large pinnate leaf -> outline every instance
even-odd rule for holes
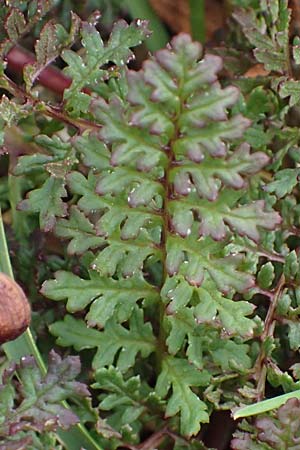
[[[165,398],[172,387],[172,392],[171,396],[168,400],[166,412],[166,417],[171,417],[180,412],[180,430],[183,435],[190,436],[198,433],[200,429],[200,423],[208,422],[209,418],[206,405],[193,391],[191,387],[205,386],[209,383],[210,377],[208,372],[198,370],[183,359],[170,357],[166,357],[163,361],[162,366],[162,371],[158,378],[156,386],[156,392],[160,397]]]
[[[101,404],[112,415],[106,420],[109,426],[120,433],[130,418],[137,428],[142,409],[137,397],[138,388],[137,378],[121,378],[121,372],[129,377],[153,362],[151,352],[156,352],[158,369],[156,392],[167,405],[166,417],[180,416],[181,434],[191,436],[198,433],[201,424],[208,421],[207,407],[201,399],[201,386],[207,387],[210,380],[206,367],[217,377],[248,374],[251,368],[250,347],[244,341],[252,337],[257,322],[250,317],[255,309],[241,296],[255,286],[254,263],[249,262],[249,247],[255,248],[262,230],[274,230],[280,222],[280,216],[254,192],[245,196],[251,177],[259,183],[259,173],[269,160],[265,153],[252,151],[248,145],[241,142],[250,120],[230,110],[238,100],[239,90],[229,85],[224,89],[216,79],[223,63],[218,56],[207,55],[203,58],[200,44],[192,42],[189,36],[182,34],[173,39],[169,47],[157,53],[137,73],[123,69],[129,84],[122,91],[103,98],[90,96],[80,90],[85,86],[97,93],[97,85],[105,75],[103,64],[110,62],[119,65],[126,54],[106,59],[125,29],[105,46],[96,31],[89,25],[83,27],[85,51],[81,56],[70,51],[64,54],[70,73],[77,70],[70,90],[66,93],[67,107],[75,114],[81,99],[80,112],[88,112],[97,123],[97,132],[87,132],[73,139],[78,158],[85,167],[84,171],[71,170],[63,176],[73,205],[68,210],[68,216],[59,217],[55,229],[57,235],[70,241],[68,249],[71,254],[80,254],[93,249],[80,260],[89,274],[85,279],[68,272],[58,272],[55,279],[45,282],[42,293],[56,301],[67,300],[67,310],[71,313],[84,310],[85,318],[79,321],[70,315],[49,327],[59,345],[74,346],[76,350],[97,349],[92,364],[94,369],[100,370],[96,386],[112,393]],[[115,392],[122,393],[119,405]],[[240,246],[233,244],[239,238]]]

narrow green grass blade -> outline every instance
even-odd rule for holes
[[[270,399],[264,400],[255,404],[239,408],[233,413],[234,420],[238,419],[267,412],[278,408],[284,404],[291,398],[295,398],[300,399],[300,389],[292,392],[275,397]]]
[[[150,38],[146,42],[149,50],[153,52],[162,48],[166,45],[169,40],[169,35],[166,29],[162,23],[153,10],[151,6],[147,0],[125,0],[126,6],[130,14],[133,18],[142,19],[146,19],[150,22],[149,26],[152,32],[153,32]]]
[[[197,40],[203,43],[205,42],[205,0],[189,0],[190,14],[190,20],[192,35],[193,39]]]
[[[28,355],[33,355],[42,374],[46,374],[47,370],[41,355],[34,341],[33,337],[29,328],[19,337],[14,341],[3,344],[3,348],[9,360],[14,361],[18,361],[22,357]],[[58,438],[67,450],[78,450],[82,449],[91,450],[103,450],[94,440],[83,426],[80,424],[73,427],[69,431],[59,430],[57,432]],[[14,278],[12,268],[10,261],[9,254],[2,217],[1,208],[0,210],[0,270],[8,275],[12,278]],[[64,407],[69,408],[67,402],[62,402]]]

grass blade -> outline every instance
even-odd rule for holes
[[[270,399],[264,400],[255,404],[250,405],[236,409],[233,415],[234,420],[241,418],[247,417],[267,412],[278,408],[284,404],[291,398],[295,398],[300,399],[300,389],[292,392],[275,397]]]
[[[191,30],[193,39],[197,40],[204,43],[205,39],[205,0],[189,0],[190,14],[190,18]]]

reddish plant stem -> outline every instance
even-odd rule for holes
[[[127,443],[126,447],[130,450],[152,450],[156,448],[164,441],[166,437],[169,433],[166,427],[162,428],[164,429],[159,430],[153,434],[147,439],[143,442],[137,446],[128,445]]]
[[[29,93],[12,81],[11,79],[4,75],[4,79],[6,83],[2,87],[18,98],[28,102],[37,110],[39,109],[49,116],[65,123],[76,128],[81,132],[85,130],[91,130],[98,131],[102,126],[88,120],[79,118],[80,119],[73,118],[64,112],[60,107],[52,105],[46,104],[42,101],[38,100]]]
[[[52,66],[47,66],[39,75],[38,80],[41,85],[61,96],[63,95],[64,90],[70,86],[72,81],[69,77],[66,76],[58,69]],[[7,59],[8,70],[17,74],[22,74],[24,67],[28,64],[32,64],[36,62],[36,60],[33,54],[19,46],[14,46],[9,52],[6,57]]]
[[[261,341],[264,342],[268,337],[272,337],[274,332],[275,326],[275,313],[279,298],[285,285],[285,278],[283,273],[280,278],[274,291],[270,293],[270,304],[266,318],[264,324],[264,330],[261,336]],[[266,354],[264,349],[262,349],[257,359],[255,366],[255,377],[257,381],[257,400],[259,401],[264,398],[266,375],[267,373],[266,360]]]

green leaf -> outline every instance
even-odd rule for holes
[[[299,65],[300,63],[300,40],[299,36],[295,36],[293,40],[293,45],[292,49],[293,53],[293,57],[296,64]]]
[[[284,169],[279,171],[275,175],[275,180],[268,184],[264,189],[268,192],[275,193],[278,198],[281,198],[288,194],[290,194],[299,181],[299,169]]]
[[[224,296],[217,290],[216,291],[214,284],[206,280],[201,287],[196,289],[198,298],[198,303],[194,309],[194,315],[198,323],[216,323],[217,319],[223,328],[229,334],[236,334],[247,337],[248,336],[252,336],[255,326],[255,322],[246,316],[251,315],[255,307],[252,304],[242,300],[233,300]]]
[[[254,306],[248,302],[233,300],[222,295],[216,288],[215,284],[209,279],[205,279],[201,287],[192,286],[179,276],[167,279],[161,293],[164,300],[168,304],[167,308],[168,320],[172,322],[172,336],[182,344],[182,340],[187,332],[193,332],[195,327],[195,319],[198,324],[203,323],[220,324],[229,336],[235,334],[247,337],[252,336],[254,327],[256,326],[254,321],[245,316],[253,314]],[[191,301],[194,306],[191,308],[185,308]],[[178,321],[179,315],[182,316],[182,322]],[[187,327],[183,326],[185,321]],[[172,338],[170,337],[167,342]]]
[[[290,11],[288,8],[287,0],[275,0],[271,2],[267,1],[262,3],[261,7],[255,11],[252,7],[252,10],[240,9],[236,10],[233,15],[242,28],[244,33],[251,44],[254,48],[254,54],[258,62],[263,63],[266,69],[270,71],[275,71],[281,73],[289,73],[289,56],[288,52]]]
[[[95,389],[101,389],[103,393],[99,397],[100,402],[99,405],[100,410],[105,411],[111,411],[113,414],[109,417],[109,422],[116,429],[120,431],[124,425],[131,425],[140,418],[140,417],[146,410],[145,389],[142,388],[141,381],[139,376],[132,377],[124,381],[121,371],[112,366],[107,369],[101,369],[96,372],[95,377],[95,383],[91,386]]]
[[[15,44],[24,31],[25,30],[26,22],[23,14],[19,9],[15,8],[12,7],[6,19],[5,26],[8,36],[11,42]]]
[[[244,292],[253,286],[254,282],[250,274],[237,270],[241,260],[239,256],[229,256],[225,258],[221,257],[220,253],[222,246],[218,243],[214,242],[209,238],[202,238],[195,241],[192,235],[184,239],[174,235],[168,237],[167,248],[167,258],[166,262],[167,270],[170,276],[180,273],[183,274],[190,284],[197,286],[202,284],[205,274],[208,274],[222,292],[226,293],[232,288],[240,292]]]
[[[28,116],[30,112],[28,104],[22,105],[18,104],[14,101],[9,99],[4,93],[1,98],[0,105],[0,117],[7,126],[10,127],[13,125],[18,123],[20,119]]]
[[[259,285],[262,289],[268,289],[271,285],[274,279],[275,275],[274,267],[272,263],[269,260],[269,262],[263,265],[260,270],[258,274],[257,280]]]
[[[47,297],[55,301],[67,299],[67,310],[73,313],[82,310],[92,303],[89,312],[86,317],[89,326],[96,326],[103,328],[108,320],[113,316],[119,322],[123,322],[129,319],[136,303],[140,300],[144,300],[152,302],[157,300],[158,292],[139,275],[129,279],[124,279],[116,280],[102,277],[96,272],[90,271],[90,279],[83,279],[69,272],[60,271],[56,273],[56,280],[48,280],[43,284],[41,292]]]
[[[69,243],[67,248],[69,254],[81,254],[91,248],[99,247],[103,242],[103,238],[96,235],[96,231],[93,225],[88,219],[75,205],[70,208],[68,219],[59,219],[56,224],[55,228],[55,232],[58,237],[71,239],[70,243]]]
[[[300,324],[296,322],[289,322],[288,327],[289,328],[288,335],[289,342],[290,344],[290,348],[295,351],[298,351],[300,347]]]
[[[265,211],[265,202],[261,200],[244,205],[241,205],[237,202],[242,194],[227,190],[223,190],[216,201],[212,202],[204,199],[199,201],[195,194],[190,194],[183,199],[169,202],[169,206],[172,216],[172,224],[176,232],[180,235],[184,237],[190,234],[193,222],[198,218],[199,223],[199,236],[210,236],[216,240],[222,240],[228,233],[228,229],[227,225],[238,234],[242,236],[246,236],[255,241],[260,239],[259,227],[271,230],[281,222],[281,217],[277,212],[271,211],[269,212]],[[197,213],[197,217],[192,213]]]
[[[279,86],[279,94],[281,98],[284,98],[289,97],[289,103],[290,107],[294,106],[299,102],[300,98],[300,82],[296,80],[288,79],[286,80],[281,82]]]
[[[67,193],[65,189],[63,180],[55,177],[51,176],[46,181],[41,188],[36,189],[30,192],[27,199],[22,201],[19,205],[19,209],[23,211],[34,212],[39,212],[40,224],[41,228],[46,232],[50,231],[54,228],[57,218],[66,216],[67,212],[67,207],[62,198],[66,197]]]
[[[93,90],[99,82],[105,78],[110,73],[105,69],[101,68],[106,64],[112,62],[118,66],[122,66],[128,62],[133,58],[133,54],[130,48],[140,44],[148,34],[147,25],[146,21],[141,21],[128,25],[125,21],[121,20],[114,24],[109,40],[105,45],[100,35],[94,26],[86,22],[82,24],[80,32],[84,52],[82,55],[70,50],[64,50],[62,57],[66,63],[65,73],[72,78],[72,83],[70,87],[64,91],[64,98],[67,102],[67,106],[70,111],[77,114],[81,112],[87,112],[91,99],[89,95],[80,91],[86,86]]]
[[[107,168],[111,165],[109,163],[110,155],[109,151],[106,145],[94,136],[92,135],[83,135],[76,138],[74,142],[75,147],[78,151],[80,153],[80,157],[85,166],[93,169],[102,170]]]
[[[73,346],[78,350],[97,347],[98,350],[93,360],[93,368],[97,370],[103,367],[111,365],[116,360],[116,366],[123,372],[125,372],[134,365],[135,359],[138,353],[144,358],[154,351],[155,341],[150,323],[144,323],[142,310],[136,308],[131,316],[128,329],[118,324],[112,319],[108,320],[103,331],[101,332],[87,327],[83,321],[77,320],[70,316],[66,315],[63,322],[57,322],[50,326],[50,330],[54,335],[58,337],[57,343],[64,346]],[[110,345],[106,346],[109,341]]]
[[[157,379],[156,390],[157,394],[162,398],[166,397],[172,387],[172,392],[171,396],[168,400],[166,412],[166,417],[171,417],[180,412],[180,430],[183,435],[190,436],[197,434],[200,429],[200,424],[208,422],[209,417],[206,411],[207,408],[205,404],[193,391],[191,387],[205,386],[209,383],[210,377],[208,372],[198,370],[187,362],[185,359],[175,358],[170,356],[163,359],[162,366],[162,371]]]
[[[35,46],[36,62],[33,64],[29,64],[24,67],[24,78],[26,85],[27,92],[29,91],[42,70],[59,55],[61,49],[59,47],[59,43],[56,31],[55,24],[53,21],[49,21],[43,27],[40,34],[40,38],[36,41]]]
[[[171,180],[174,181],[174,188],[178,194],[186,195],[191,191],[193,184],[199,197],[204,197],[210,200],[215,200],[222,185],[238,189],[245,187],[245,181],[242,175],[251,175],[259,171],[268,161],[268,157],[263,152],[257,152],[250,155],[250,148],[246,143],[239,147],[226,159],[206,157],[201,164],[193,164],[187,161],[178,168],[172,168],[171,173]]]
[[[160,249],[157,248],[154,243],[147,239],[147,235],[143,235],[140,233],[138,241],[134,240],[129,240],[124,241],[120,235],[120,233],[116,233],[107,240],[109,244],[105,249],[98,253],[92,264],[92,269],[96,270],[103,276],[111,276],[117,273],[121,273],[123,277],[129,277],[135,275],[143,269],[143,266],[146,259],[152,256],[159,258],[161,253]]]
[[[168,350],[171,354],[176,355],[186,343],[188,344],[186,352],[188,360],[193,365],[201,370],[207,366],[214,367],[215,372],[222,373],[225,371],[232,371],[242,373],[247,373],[251,366],[251,360],[249,356],[249,346],[240,342],[229,339],[228,333],[223,334],[218,320],[221,315],[216,319],[211,320],[215,329],[205,324],[205,317],[195,320],[196,308],[182,308],[172,314],[167,316],[167,320],[171,327],[167,339]],[[239,319],[239,323],[236,328],[240,325],[241,329],[251,333],[254,324],[246,324],[244,319]],[[233,327],[228,316],[224,315],[223,319],[228,328]],[[215,330],[219,324],[220,331]]]
[[[286,256],[284,266],[284,273],[285,277],[289,279],[293,279],[297,274],[299,270],[299,263],[297,254],[295,250],[293,250]]]

